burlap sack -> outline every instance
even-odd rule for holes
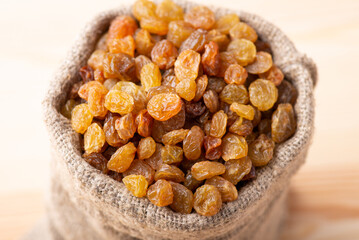
[[[220,212],[212,217],[204,217],[194,213],[186,215],[175,213],[165,207],[161,208],[153,205],[145,198],[140,199],[132,196],[121,183],[115,181],[92,167],[81,158],[79,136],[71,129],[70,122],[59,113],[60,108],[67,98],[66,94],[76,79],[79,68],[85,64],[99,38],[107,29],[111,21],[116,15],[131,14],[130,6],[123,6],[116,10],[104,12],[93,19],[79,36],[67,57],[51,82],[49,91],[44,101],[44,115],[52,146],[51,177],[51,185],[47,208],[47,227],[38,228],[50,234],[53,239],[215,239],[277,239],[285,211],[286,197],[290,178],[304,162],[313,132],[314,109],[313,88],[317,78],[316,66],[311,60],[298,52],[291,41],[276,27],[256,15],[244,12],[212,7],[217,16],[229,13],[237,13],[243,21],[248,23],[256,29],[260,37],[271,45],[275,62],[298,90],[299,94],[295,107],[299,128],[293,137],[276,148],[275,155],[269,165],[258,170],[258,177],[240,189],[238,200],[224,204]],[[35,230],[27,239],[39,239],[40,234]],[[195,4],[177,1],[186,9]]]

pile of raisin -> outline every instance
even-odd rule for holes
[[[282,71],[273,63],[270,46],[259,39],[255,30],[234,14],[228,14],[217,19],[212,11],[204,6],[195,6],[187,12],[170,0],[165,0],[158,5],[148,0],[137,0],[132,7],[133,16],[119,16],[113,20],[107,32],[99,41],[87,64],[79,70],[79,81],[72,86],[68,100],[62,108],[62,115],[71,119],[72,127],[77,133],[83,134],[83,157],[89,164],[118,181],[122,181],[129,191],[136,197],[146,197],[154,204],[161,207],[168,206],[176,212],[189,214],[194,210],[202,216],[212,216],[221,209],[222,203],[237,200],[238,189],[243,183],[256,177],[256,167],[266,166],[273,157],[275,145],[284,142],[296,132],[296,119],[293,107],[297,97],[297,91],[289,81],[285,80]]]

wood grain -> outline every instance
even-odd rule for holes
[[[277,25],[293,40],[299,50],[307,54],[316,61],[319,71],[319,81],[315,91],[316,103],[316,132],[306,163],[292,180],[289,202],[290,213],[284,226],[282,240],[354,240],[359,238],[359,149],[357,141],[359,134],[358,113],[359,94],[358,67],[359,49],[358,45],[359,31],[359,1],[355,0],[295,0],[291,1],[271,0],[236,1],[228,0],[197,0],[197,2],[244,10],[256,13]],[[52,73],[58,66],[77,34],[88,20],[99,11],[119,6],[125,0],[112,0],[104,1],[86,0],[70,1],[20,0],[18,1],[3,1],[1,5],[0,26],[2,33],[0,39],[0,62],[1,70],[0,107],[1,111],[0,126],[1,165],[0,172],[0,239],[17,239],[27,232],[44,214],[43,197],[48,179],[49,145],[41,114],[41,101]]]

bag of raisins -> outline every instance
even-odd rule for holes
[[[237,185],[238,197],[235,201],[223,203],[218,213],[212,216],[203,216],[194,212],[189,214],[176,213],[169,208],[155,206],[146,198],[137,198],[130,194],[123,183],[116,180],[116,175],[110,177],[87,163],[82,157],[83,149],[81,136],[73,131],[70,121],[59,112],[68,98],[68,93],[79,77],[78,72],[87,62],[101,36],[107,31],[112,20],[120,15],[132,15],[132,6],[124,6],[118,9],[104,12],[93,19],[80,34],[70,52],[51,82],[50,87],[43,104],[45,120],[50,137],[52,154],[50,187],[47,202],[47,213],[46,222],[32,231],[25,239],[234,239],[277,239],[285,217],[289,183],[292,176],[304,162],[310,145],[314,129],[314,105],[313,88],[317,79],[316,65],[310,59],[297,51],[293,44],[281,30],[256,15],[244,12],[212,7],[216,18],[232,13],[237,14],[242,22],[248,23],[257,33],[260,39],[270,45],[274,63],[283,73],[286,79],[292,83],[299,92],[294,108],[296,115],[297,126],[294,135],[286,141],[276,146],[273,158],[266,167],[256,168],[256,179]],[[211,101],[207,104],[205,100],[213,98],[217,93],[211,90],[203,96],[205,103],[209,110],[218,108],[218,104]],[[144,19],[140,26],[162,35],[164,30],[158,30],[162,25],[158,24],[151,30],[151,21]],[[191,21],[194,27],[212,28],[211,21],[193,21],[188,15],[186,21]],[[177,0],[176,3],[182,7],[184,12],[192,8],[194,4]],[[209,74],[216,71],[209,62],[202,70]],[[242,67],[234,66],[232,71],[243,71]],[[173,65],[173,61],[159,64],[160,67],[166,67],[168,63]],[[177,48],[179,39],[171,36]],[[234,83],[243,84],[243,79],[237,78]],[[141,1],[140,7],[146,8],[146,1]],[[218,23],[217,27],[226,29],[226,25]],[[255,46],[265,51],[267,45]],[[137,9],[135,15],[146,14]],[[246,70],[255,72],[252,65]],[[266,129],[266,121],[259,128]],[[266,57],[266,52],[256,57]],[[185,67],[178,74],[186,73]],[[206,14],[205,10],[197,12],[201,14]],[[137,51],[147,52],[138,47]],[[238,59],[242,64],[246,59]],[[168,18],[172,16],[161,13]],[[231,48],[237,48],[234,43]],[[148,71],[152,65],[147,65]],[[196,109],[191,112],[196,115]],[[189,46],[195,50],[196,46]],[[132,51],[129,47],[125,51]],[[180,49],[187,47],[182,45]],[[238,109],[244,106],[238,105]]]

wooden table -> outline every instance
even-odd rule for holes
[[[282,239],[301,239],[310,240],[339,239],[350,240],[359,239],[359,149],[358,145],[359,129],[358,119],[359,88],[358,69],[359,49],[358,45],[359,31],[359,0],[321,0],[313,1],[307,0],[285,1],[275,0],[239,1],[225,0],[221,1],[205,0],[201,2],[241,9],[257,13],[281,27],[295,43],[298,49],[312,57],[318,65],[319,73],[319,82],[316,89],[316,131],[312,147],[308,156],[307,162],[294,178],[292,182],[289,204],[290,214],[284,230]],[[42,123],[40,103],[51,75],[65,55],[77,33],[90,18],[99,11],[118,6],[122,0],[97,1],[93,0],[67,1],[23,0],[21,1],[5,1],[1,3],[0,25],[2,32],[0,39],[0,62],[1,70],[0,107],[1,111],[0,126],[1,165],[0,170],[0,239],[17,239],[28,231],[44,214],[43,197],[48,177],[49,146],[45,130]]]

